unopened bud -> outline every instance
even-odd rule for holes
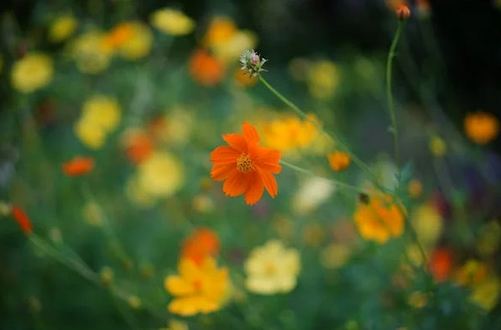
[[[261,57],[253,50],[245,50],[242,54],[240,58],[241,70],[246,72],[253,77],[259,76],[260,72],[266,71],[261,67],[268,61]]]
[[[396,10],[396,14],[399,20],[406,20],[410,18],[411,14],[411,12],[408,6],[401,4],[403,5],[399,5]]]

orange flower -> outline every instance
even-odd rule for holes
[[[402,212],[398,206],[393,202],[389,196],[371,196],[367,202],[360,202],[354,215],[354,220],[360,234],[365,240],[372,240],[378,243],[383,244],[392,237],[398,237],[403,233],[404,227],[404,217]]]
[[[189,65],[190,72],[194,80],[195,80],[204,86],[213,86],[220,82],[223,77],[224,72],[224,68],[222,64],[219,60],[212,56],[205,50],[200,49],[195,51],[191,57]]]
[[[485,112],[479,111],[478,112],[469,114],[465,117],[464,124],[464,128],[467,136],[474,142],[478,144],[487,144],[492,140],[496,138],[499,133],[499,121],[493,114]]]
[[[280,158],[280,152],[273,149],[262,147],[259,142],[259,137],[255,128],[247,122],[242,125],[243,136],[235,133],[223,135],[223,139],[228,143],[228,146],[220,146],[213,150],[211,154],[211,160],[213,164],[211,172],[211,177],[217,181],[224,181],[223,190],[226,195],[233,197],[244,194],[246,204],[252,205],[259,201],[265,188],[273,199],[277,195],[278,189],[276,180],[273,174],[277,174],[282,170],[279,164]]]
[[[215,257],[219,253],[220,247],[220,242],[217,234],[213,231],[207,228],[198,228],[183,243],[182,250],[181,254],[183,259],[185,258],[193,260],[196,264],[201,265],[204,259],[208,257]]]
[[[330,166],[333,170],[337,172],[345,170],[350,164],[351,162],[351,158],[349,154],[345,152],[340,151],[336,151],[328,155],[328,158]]]
[[[21,208],[16,206],[12,206],[11,210],[13,218],[14,218],[20,227],[23,232],[27,235],[31,234],[32,232],[32,224],[28,216]]]
[[[237,68],[234,76],[236,84],[240,87],[250,87],[256,84],[257,82],[257,77],[254,77],[250,75],[246,72],[242,70],[239,68]]]
[[[435,279],[435,280],[439,282],[444,281],[449,278],[452,268],[452,254],[450,250],[446,248],[437,248],[432,254],[429,263],[429,268],[431,273]]]
[[[62,164],[62,169],[64,173],[68,176],[79,176],[84,175],[90,172],[94,167],[94,162],[93,158],[89,157],[76,156],[71,160]]]
[[[149,135],[145,132],[139,130],[127,131],[123,140],[126,154],[129,160],[136,165],[147,159],[151,155],[153,151],[153,144]]]
[[[127,23],[122,23],[114,27],[105,37],[104,42],[105,46],[113,50],[118,48],[122,46],[126,42],[130,39],[134,32],[133,27],[130,23],[126,22]]]

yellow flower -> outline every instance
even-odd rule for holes
[[[497,303],[500,295],[501,290],[501,286],[500,281],[496,276],[492,275],[473,287],[470,299],[479,306],[485,310],[488,311],[492,310]]]
[[[121,109],[117,101],[113,98],[102,95],[96,95],[85,102],[82,108],[82,114],[75,126],[75,132],[78,138],[89,148],[96,149],[100,148],[104,143],[107,135],[117,127],[121,118]]]
[[[446,154],[447,148],[447,146],[444,140],[440,137],[435,135],[431,139],[429,145],[430,150],[434,156],[438,157],[442,157]]]
[[[426,248],[430,248],[434,246],[440,236],[442,232],[443,226],[443,220],[440,214],[435,207],[427,203],[427,204],[422,205],[415,209],[411,216],[411,220],[419,240]]]
[[[168,310],[172,313],[184,316],[190,316],[199,313],[205,314],[219,310],[224,303],[228,295],[231,284],[227,269],[224,267],[219,268],[213,258],[206,258],[202,264],[198,265],[190,259],[182,259],[178,267],[179,275],[171,275],[166,277],[164,283],[165,290],[175,297],[168,305]]]
[[[314,125],[309,121],[304,121],[293,115],[285,115],[285,116],[269,121],[265,122],[261,125],[263,133],[264,144],[269,147],[285,153],[295,151],[295,149],[304,148],[308,147],[318,136],[318,131]]]
[[[354,214],[354,220],[360,234],[365,240],[372,240],[378,243],[383,244],[392,237],[398,237],[403,233],[404,227],[404,217],[399,207],[393,202],[389,196],[370,196],[368,203],[360,202]]]
[[[51,58],[46,55],[39,53],[30,53],[14,63],[11,73],[11,82],[14,88],[19,91],[25,93],[30,93],[47,85],[52,80],[53,74],[53,63]]]
[[[179,160],[169,153],[165,152],[156,152],[139,164],[137,172],[130,180],[128,184],[127,190],[130,198],[141,205],[147,206],[151,204],[158,198],[166,198],[171,196],[180,189],[184,181],[184,172],[183,167]]]
[[[499,120],[493,114],[486,112],[479,111],[477,112],[468,114],[465,118],[464,123],[464,128],[467,136],[474,142],[481,145],[486,144],[496,138],[499,133]]]
[[[112,53],[111,49],[105,45],[104,38],[104,34],[98,31],[91,31],[82,35],[75,39],[70,47],[70,51],[71,57],[75,60],[77,67],[81,72],[91,74],[96,74],[106,69],[109,65]]]
[[[501,242],[501,225],[494,220],[493,220],[483,225],[480,231],[477,236],[476,244],[476,248],[479,254],[483,256],[490,256],[494,254],[498,249]]]
[[[265,294],[286,293],[292,290],[296,285],[298,276],[300,269],[300,258],[297,249],[286,249],[280,241],[276,240],[271,240],[264,245],[253,250],[245,263],[245,269],[247,276],[245,283],[246,288],[253,293]]]
[[[321,60],[312,64],[308,71],[307,76],[307,83],[310,94],[314,97],[321,100],[326,100],[332,97],[335,91],[339,84],[340,80],[340,74],[339,70],[335,64],[331,61],[325,60]]]
[[[57,43],[65,40],[73,34],[76,29],[78,23],[76,19],[71,15],[63,15],[56,18],[52,23],[49,28],[48,34],[48,38],[50,42]]]
[[[332,169],[337,172],[343,171],[344,170],[349,167],[349,166],[351,162],[351,158],[349,154],[345,152],[340,151],[336,151],[334,152],[329,154],[328,157],[329,164]]]
[[[208,47],[212,47],[219,44],[223,44],[230,40],[236,32],[237,28],[233,21],[229,18],[225,17],[215,17],[211,22],[206,33],[203,41],[204,45]]]
[[[118,52],[123,57],[130,60],[134,60],[142,58],[149,54],[152,45],[153,37],[149,27],[138,21],[127,22],[122,23],[114,27],[107,35],[105,39],[105,45],[114,51]]]
[[[195,27],[195,22],[191,18],[187,16],[182,12],[178,10],[168,8],[164,8],[156,11],[151,15],[150,20],[151,24],[156,28],[165,34],[169,34],[175,36],[180,36],[188,34],[192,32]]]

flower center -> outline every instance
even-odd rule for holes
[[[237,170],[243,173],[247,173],[254,169],[254,166],[251,157],[246,153],[242,153],[238,158],[236,164]]]

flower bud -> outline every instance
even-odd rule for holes
[[[260,72],[267,71],[262,68],[267,60],[261,57],[253,50],[245,50],[242,54],[240,58],[241,70],[246,72],[253,77],[259,76]]]
[[[396,9],[396,14],[399,20],[406,20],[410,18],[411,14],[411,12],[408,6],[403,4],[400,4]]]

